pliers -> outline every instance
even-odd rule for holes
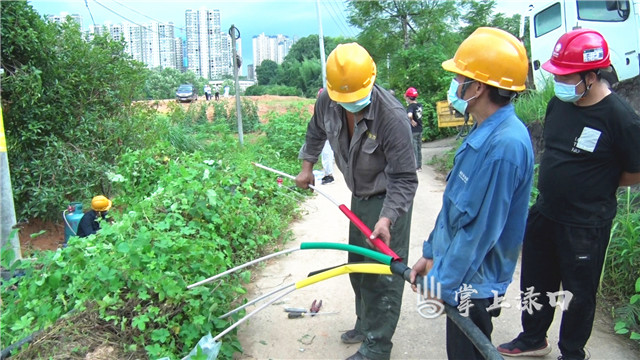
[[[318,313],[322,305],[322,300],[317,301],[317,300],[314,299],[312,303],[309,311],[311,314],[315,314]]]

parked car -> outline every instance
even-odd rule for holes
[[[197,92],[195,88],[192,84],[184,84],[180,85],[176,92],[176,100],[179,102],[191,102],[197,100]]]

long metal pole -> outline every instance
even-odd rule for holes
[[[4,247],[6,243],[11,243],[11,248],[14,253],[14,261],[22,258],[19,239],[17,235],[17,231],[14,231],[13,227],[16,223],[16,218],[12,190],[10,175],[6,142],[3,122],[2,111],[0,108],[0,197],[0,202],[1,214],[0,218],[1,236],[1,246]]]
[[[322,74],[322,78],[323,88],[326,88],[326,64],[323,33],[321,14],[320,9],[320,0],[316,0],[316,5],[318,22],[319,30],[319,45],[320,55]]]
[[[243,127],[241,109],[240,89],[238,75],[237,53],[236,46],[236,40],[240,37],[240,33],[238,29],[232,24],[229,32],[232,42],[232,47],[233,65],[235,84],[236,109],[237,115],[237,121],[239,140],[241,147],[243,144]]]
[[[322,191],[318,190],[318,188],[308,183],[309,187],[324,196],[336,205],[363,234],[369,239],[373,232],[345,205],[339,203],[327,194]],[[376,238],[369,241],[381,252],[392,257],[394,262],[402,259],[379,238]],[[272,168],[253,162],[252,164],[263,169],[276,173],[289,178],[295,180],[293,176]]]

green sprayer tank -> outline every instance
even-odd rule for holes
[[[63,213],[63,216],[65,223],[64,245],[66,246],[69,238],[76,235],[79,223],[84,214],[83,212],[82,203],[78,202],[72,202],[68,207]]]

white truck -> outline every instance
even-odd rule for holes
[[[610,1],[588,0],[564,0],[548,1],[543,0],[532,2],[526,15],[529,17],[529,27],[531,46],[531,62],[534,83],[537,89],[545,87],[546,79],[552,75],[542,69],[541,65],[550,58],[554,45],[561,35],[576,28],[584,28],[596,30],[604,36],[609,46],[610,56],[615,75],[618,81],[634,78],[640,74],[640,0],[624,0]]]

